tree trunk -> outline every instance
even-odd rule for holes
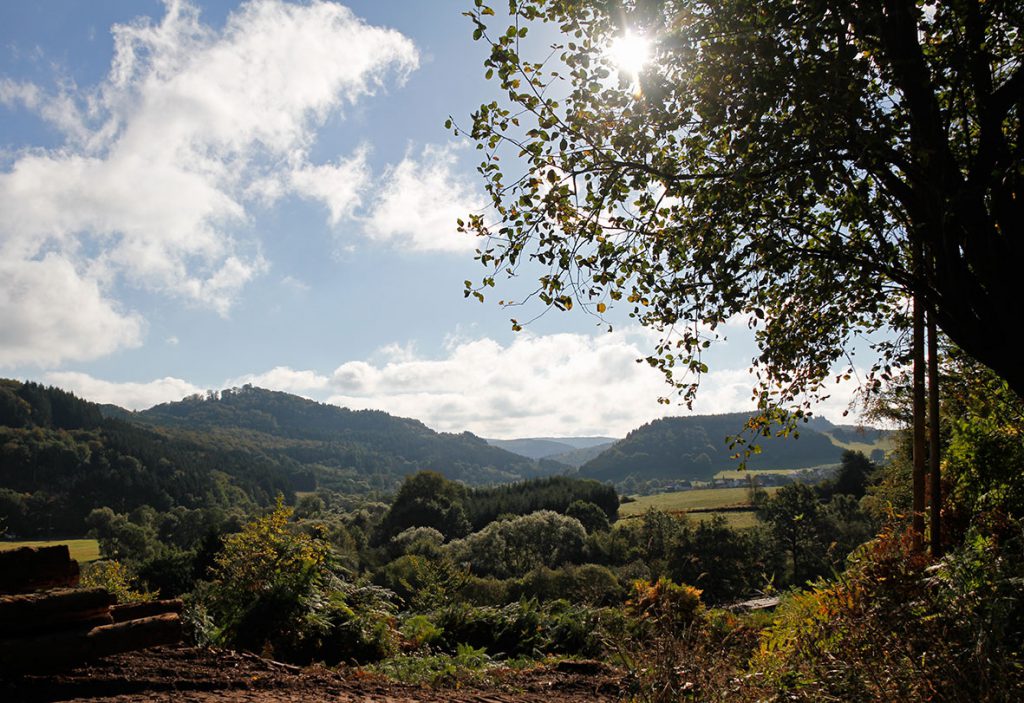
[[[912,544],[915,551],[922,550],[925,524],[924,518],[925,508],[925,453],[926,449],[925,428],[925,409],[924,308],[921,294],[915,293],[913,299],[913,467]],[[920,253],[916,251],[920,262]]]
[[[927,319],[928,347],[928,388],[929,432],[930,516],[930,547],[933,557],[940,557],[942,552],[941,517],[942,499],[940,469],[940,436],[938,354],[937,333],[934,309],[929,309]]]
[[[0,640],[0,666],[17,671],[46,670],[65,664],[127,651],[131,651],[163,644],[171,644],[180,641],[182,628],[179,616],[172,613],[96,627],[88,631],[63,632],[33,637]]]

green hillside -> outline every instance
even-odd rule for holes
[[[631,475],[638,479],[710,480],[719,471],[737,468],[738,460],[731,457],[737,450],[729,448],[727,438],[740,434],[750,416],[745,413],[666,418],[648,423],[633,431],[606,451],[581,466],[579,476],[618,483]],[[838,462],[842,450],[824,434],[808,427],[801,427],[797,438],[757,437],[756,443],[762,451],[747,460],[748,469],[759,470],[804,468]]]
[[[7,380],[0,382],[0,527],[19,537],[81,533],[85,517],[93,508],[107,506],[122,514],[147,505],[163,512],[175,507],[233,509],[269,504],[279,492],[291,501],[295,492],[326,486],[353,493],[394,490],[404,476],[427,468],[476,486],[512,481],[559,472],[564,466],[533,461],[493,447],[474,435],[435,433],[420,422],[373,411],[351,411],[276,392],[247,387],[166,404],[138,413],[101,407],[56,388]]]
[[[348,491],[394,488],[403,477],[420,470],[434,470],[449,478],[475,485],[514,481],[558,472],[565,467],[531,460],[491,445],[471,433],[437,433],[419,421],[372,410],[355,411],[313,401],[289,394],[246,386],[160,405],[131,415],[132,421],[171,431],[186,433],[199,443],[243,446],[283,462],[296,462],[314,475],[317,484]]]

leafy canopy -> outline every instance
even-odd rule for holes
[[[1021,150],[1024,37],[1019,3],[1006,1],[934,3],[905,0],[510,0],[507,27],[498,26],[494,9],[476,0],[474,38],[490,44],[485,76],[499,82],[504,98],[480,105],[467,131],[484,155],[479,167],[492,201],[493,214],[471,214],[461,227],[482,237],[478,258],[490,271],[478,285],[468,280],[465,294],[481,298],[499,274],[514,275],[526,261],[542,267],[535,293],[546,306],[567,310],[578,304],[601,316],[612,305],[629,305],[630,315],[664,336],[649,360],[692,400],[705,365],[701,354],[718,336],[715,329],[734,316],[746,318],[759,343],[756,398],[763,408],[803,408],[825,392],[834,367],[846,362],[858,335],[908,328],[907,293],[917,292],[936,309],[938,324],[949,337],[1024,393],[1024,374],[1011,339],[1017,296],[1014,282],[1024,246]],[[637,73],[617,67],[608,47],[626,35],[646,40],[648,59]],[[898,339],[876,336],[873,384],[884,380],[903,353]],[[531,45],[528,35],[557,29],[556,41],[548,47]]]

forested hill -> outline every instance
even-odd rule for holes
[[[312,475],[297,462],[284,463],[260,453],[231,447],[213,447],[185,436],[114,419],[104,419],[100,407],[59,389],[0,379],[0,528],[21,536],[83,534],[85,517],[94,508],[107,506],[124,513],[145,505],[164,511],[176,507],[232,510],[271,502],[279,492],[291,497],[293,490],[311,482]]]
[[[451,434],[435,432],[419,421],[370,410],[355,411],[313,401],[289,394],[246,386],[160,405],[128,416],[132,421],[189,434],[198,441],[239,445],[302,464],[313,472],[318,484],[350,491],[368,488],[390,491],[407,475],[426,468],[473,485],[506,482],[558,472],[566,467],[546,462],[539,463],[492,446],[472,433]]]
[[[492,447],[472,434],[438,434],[419,422],[373,411],[351,411],[285,394],[253,388],[234,389],[132,413],[119,408],[92,404],[60,389],[0,379],[0,516],[7,517],[6,526],[14,534],[81,533],[84,518],[92,508],[107,506],[124,513],[146,504],[158,509],[247,506],[270,503],[279,492],[290,498],[295,491],[325,486],[349,492],[394,491],[406,475],[428,468],[473,485],[507,482],[560,472],[564,465],[535,461]]]
[[[721,470],[737,468],[738,461],[730,457],[737,451],[728,449],[727,437],[739,435],[750,415],[746,413],[666,418],[648,423],[629,433],[625,438],[582,466],[578,474],[582,477],[618,482],[631,475],[638,479],[665,479],[708,480]],[[798,438],[756,437],[756,443],[762,451],[746,460],[750,469],[775,469],[802,468],[837,463],[843,451],[824,434],[807,426],[800,426]]]

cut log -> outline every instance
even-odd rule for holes
[[[116,598],[103,588],[94,589],[58,589],[37,593],[0,596],[0,629],[7,625],[26,624],[44,620],[49,617],[94,611],[98,609],[105,609],[114,604]]]
[[[67,544],[48,547],[23,547],[18,549],[0,551],[0,593],[23,593],[46,588],[77,585],[79,578],[79,568],[77,562],[71,559]]]
[[[160,645],[177,643],[181,640],[182,629],[179,615],[171,613],[97,627],[85,632],[63,632],[41,636],[0,640],[0,666],[9,671],[31,671],[46,670],[98,657]]]
[[[0,638],[20,636],[32,636],[62,631],[81,630],[89,630],[98,626],[112,624],[114,620],[108,607],[102,607],[89,610],[51,613],[38,618],[33,618],[28,620],[0,623]]]
[[[113,605],[110,610],[114,622],[122,622],[155,615],[170,613],[181,613],[184,603],[179,599],[171,599],[169,600],[159,600]]]

